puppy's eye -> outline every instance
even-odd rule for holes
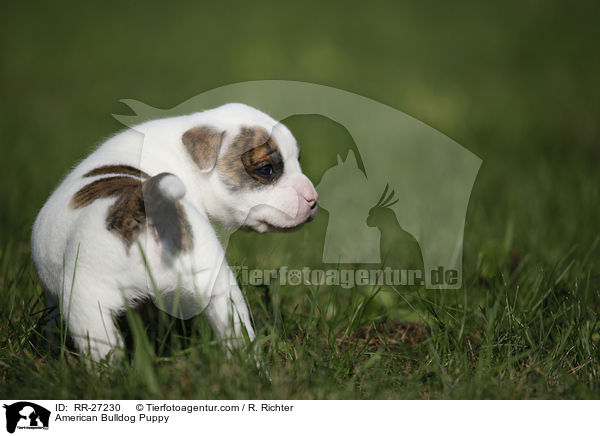
[[[266,164],[256,170],[256,172],[260,175],[264,177],[271,177],[273,174],[273,166],[270,164]]]

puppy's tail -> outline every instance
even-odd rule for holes
[[[170,173],[161,173],[143,182],[142,189],[144,206],[149,225],[153,227],[159,239],[167,252],[176,253],[190,249],[192,245],[191,229],[187,220],[185,208],[179,201],[186,193],[185,186],[179,177]]]
[[[186,188],[180,178],[173,174],[165,172],[157,175],[147,180],[143,183],[143,190],[144,200],[151,203],[158,204],[166,202],[171,203],[178,201],[186,194]]]

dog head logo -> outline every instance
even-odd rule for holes
[[[132,100],[122,100],[135,111],[135,115],[114,115],[119,121],[143,134],[140,125],[143,121],[193,113],[234,101],[244,103],[257,108],[279,121],[294,115],[321,115],[345,127],[356,145],[356,150],[324,173],[316,189],[319,194],[319,205],[329,212],[329,221],[323,247],[323,263],[384,264],[387,250],[398,256],[394,247],[399,244],[408,246],[412,264],[422,268],[425,286],[430,289],[459,289],[462,285],[462,252],[465,217],[472,188],[482,160],[438,131],[395,109],[364,97],[334,88],[302,82],[280,81],[256,81],[227,85],[201,94],[171,109],[160,110]],[[221,243],[226,246],[230,233],[226,233]],[[140,149],[140,160],[144,160],[144,144]],[[359,159],[361,163],[360,170],[356,163]]]
[[[22,429],[48,429],[49,425],[49,420],[51,412],[43,407],[34,403],[22,401],[8,405],[4,405],[6,417],[6,428],[9,433],[14,433],[17,428]]]

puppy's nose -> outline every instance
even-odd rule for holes
[[[302,174],[297,176],[295,180],[295,186],[298,193],[301,198],[304,198],[307,203],[312,207],[317,203],[318,199],[318,194],[314,188],[313,184],[310,181],[305,175]]]
[[[314,188],[311,190],[303,193],[303,195],[304,199],[308,202],[312,209],[315,206],[318,200],[318,194]]]

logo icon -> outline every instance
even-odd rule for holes
[[[6,428],[9,433],[14,433],[17,428],[22,429],[48,429],[50,416],[51,412],[43,407],[31,402],[22,401],[7,405],[2,405],[6,410]]]

